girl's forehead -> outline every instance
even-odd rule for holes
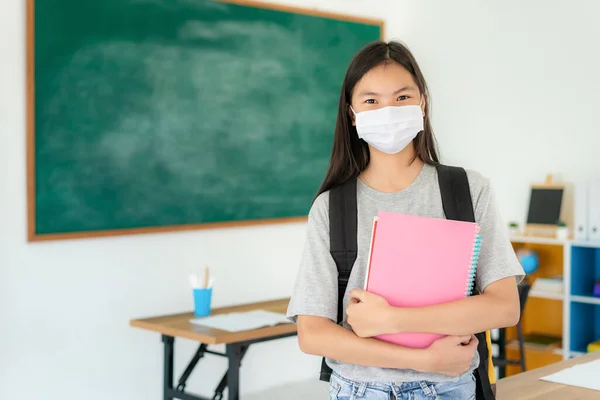
[[[417,87],[412,76],[409,71],[402,66],[394,62],[391,63],[381,64],[368,71],[358,82],[355,88],[355,93],[360,93],[366,91],[371,92],[395,90],[399,88],[410,87]]]

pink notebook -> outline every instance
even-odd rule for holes
[[[384,297],[392,306],[403,307],[414,307],[438,304],[461,299],[469,295],[474,284],[475,271],[481,243],[478,225],[473,223],[384,212],[379,212],[374,222],[372,239],[366,279],[366,290]],[[423,333],[403,333],[377,336],[382,340],[413,348],[424,348],[443,335]]]

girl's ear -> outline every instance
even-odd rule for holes
[[[423,117],[425,117],[425,113],[427,101],[428,101],[427,94],[422,95],[421,104],[422,113]]]
[[[355,117],[355,115],[352,109],[352,106],[350,105],[348,105],[348,109],[347,110],[351,120],[353,126],[356,126]]]

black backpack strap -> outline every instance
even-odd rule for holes
[[[441,194],[444,212],[447,219],[469,222],[475,222],[474,209],[469,184],[467,173],[463,168],[450,166],[441,165],[437,167],[438,178]],[[487,343],[486,332],[476,334],[478,341],[478,351],[480,358],[480,364],[474,373],[477,384],[476,400],[494,400],[495,397],[493,389],[489,379],[488,362],[490,356]],[[476,295],[477,291],[474,285],[471,295]]]
[[[329,191],[329,215],[330,237],[330,252],[336,264],[338,272],[338,288],[337,323],[342,324],[344,312],[343,305],[343,301],[352,269],[357,256],[357,251],[358,247],[357,240],[357,184],[356,179],[352,179],[341,185],[333,188]],[[326,381],[330,380],[331,370],[323,358],[321,368],[320,379]]]
[[[352,179],[346,183],[331,190],[329,197],[330,242],[330,252],[336,264],[338,272],[338,307],[337,322],[341,323],[343,319],[343,300],[352,268],[357,257],[357,251],[358,247],[357,240],[357,187],[356,180]]]
[[[475,222],[474,209],[471,196],[467,174],[464,168],[441,165],[437,167],[438,177],[444,212],[447,219],[470,222]]]

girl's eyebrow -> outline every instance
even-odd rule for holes
[[[417,88],[411,85],[407,85],[407,86],[401,88],[393,92],[394,95],[404,92],[411,91],[415,91],[416,89]],[[359,92],[359,96],[377,96],[381,94],[374,92]]]

